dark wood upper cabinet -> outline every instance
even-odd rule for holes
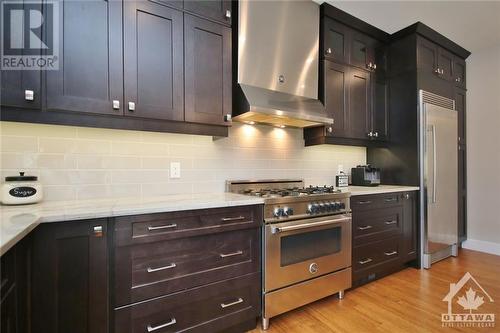
[[[212,0],[208,1],[198,0],[189,0],[184,2],[184,9],[191,12],[216,21],[229,25],[231,25],[232,18],[233,12],[232,14],[231,1],[229,0]]]
[[[466,64],[465,60],[457,56],[454,56],[453,69],[453,78],[457,87],[464,88],[465,90],[466,84]]]
[[[338,137],[348,137],[348,131],[349,101],[348,97],[349,89],[349,66],[325,60],[323,65],[324,67],[324,86],[326,87],[323,91],[323,101],[328,115],[334,119],[334,124],[331,126],[333,131],[326,130],[326,135]]]
[[[124,108],[126,116],[180,121],[184,120],[183,53],[183,15],[180,11],[149,1],[124,1],[124,10]]]
[[[231,29],[226,27],[185,13],[184,20],[184,29],[185,37],[184,41],[185,53],[184,65],[185,83],[185,120],[188,122],[224,125],[224,115],[231,114],[232,100],[232,88],[231,49]]]
[[[59,1],[60,8],[59,23],[60,30],[59,39],[59,71],[46,71],[46,106],[48,110],[61,110],[91,113],[112,114],[123,114],[122,100],[123,92],[122,84],[123,80],[122,51],[122,1]]]
[[[322,35],[320,43],[322,43],[322,55],[325,59],[332,60],[343,63],[349,63],[349,48],[351,29],[344,25],[330,18],[325,17],[322,22],[320,34]]]
[[[438,68],[438,46],[432,42],[426,39],[421,37],[417,37],[417,68],[423,71],[430,72],[435,72]]]
[[[37,70],[2,70],[0,77],[0,105],[19,108],[38,109],[42,106],[41,85],[41,72]],[[5,38],[2,42],[5,45],[11,45],[10,34],[6,33]],[[37,4],[30,2],[30,8],[41,8],[41,4]],[[24,5],[27,1],[20,1],[15,4]],[[3,60],[0,55],[0,61],[4,61]],[[23,55],[26,55],[23,48]]]
[[[448,81],[452,81],[454,79],[453,74],[453,69],[454,57],[452,53],[448,51],[441,47],[439,47],[438,52],[438,67],[440,71],[440,77]]]
[[[375,48],[377,43],[375,39],[372,38],[365,34],[355,31],[353,31],[351,35],[350,46],[350,64],[364,69],[371,70],[375,69]]]
[[[33,275],[32,301],[32,332],[72,333],[104,333],[108,331],[108,274],[107,223],[106,219],[84,221],[51,223],[41,225],[34,231],[33,254],[33,272],[37,272]]]
[[[361,69],[350,68],[349,85],[349,134],[351,138],[362,139],[368,138],[368,133],[370,132],[371,124],[371,110],[372,94],[370,79],[370,73]]]

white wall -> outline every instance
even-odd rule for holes
[[[330,146],[305,147],[301,129],[283,129],[266,126],[252,126],[235,123],[231,129],[229,137],[214,141],[210,137],[187,135],[34,124],[0,122],[0,153],[2,177],[15,174],[21,170],[39,176],[46,192],[46,200],[83,199],[101,197],[128,197],[149,196],[182,193],[221,192],[225,191],[225,181],[231,179],[295,178],[304,179],[306,183],[316,185],[333,184],[338,165],[342,164],[346,171],[358,164],[364,164],[366,160],[366,149],[361,147]],[[169,163],[178,160],[181,164],[181,179],[169,179]]]
[[[500,40],[499,45],[473,52],[467,61],[467,140],[468,229],[468,237],[471,241],[464,246],[476,247],[495,247],[495,244],[483,243],[490,242],[496,243],[496,250],[500,255],[500,104]]]

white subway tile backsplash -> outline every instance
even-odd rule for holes
[[[15,174],[21,171],[38,176],[45,187],[45,200],[58,200],[121,197],[135,197],[187,193],[220,192],[225,191],[225,181],[231,179],[288,178],[304,179],[307,185],[333,184],[338,164],[342,164],[347,172],[354,165],[366,163],[366,149],[361,147],[329,146],[304,147],[302,129],[282,129],[266,126],[252,126],[234,123],[230,130],[230,137],[217,139],[202,136],[76,127],[5,122],[0,122],[1,155],[2,177]],[[181,179],[170,179],[169,172],[171,162],[181,162]]]

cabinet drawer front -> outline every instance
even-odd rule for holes
[[[357,211],[366,210],[383,207],[387,207],[401,205],[401,193],[389,193],[385,194],[366,195],[351,197],[351,207],[353,211]]]
[[[146,243],[211,233],[256,227],[262,223],[262,206],[256,205],[254,206],[244,206],[199,210],[187,211],[119,217],[115,219],[115,234],[117,246]]]
[[[154,243],[117,248],[115,255],[115,275],[116,279],[115,288],[115,303],[120,306],[156,297],[191,288],[205,284],[259,271],[260,265],[260,228],[249,229],[215,234],[198,236]]]
[[[371,268],[386,262],[398,260],[400,256],[400,241],[398,237],[388,239],[363,246],[353,248],[353,261],[352,266],[354,271],[360,271]]]
[[[242,277],[228,280],[164,297],[122,308],[115,309],[115,333],[127,333],[174,332],[188,330],[192,332],[220,331],[243,321],[257,317],[260,312],[260,274],[251,274]]]
[[[354,246],[361,245],[366,243],[384,239],[393,236],[398,235],[402,233],[403,215],[403,207],[389,207],[387,208],[382,208],[368,211],[364,211],[353,214],[353,234]]]

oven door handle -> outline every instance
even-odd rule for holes
[[[316,222],[306,223],[288,226],[279,227],[273,226],[271,230],[273,234],[285,232],[290,231],[313,228],[315,227],[329,225],[337,224],[352,219],[349,217],[345,217],[343,218],[333,219],[329,220]]]

